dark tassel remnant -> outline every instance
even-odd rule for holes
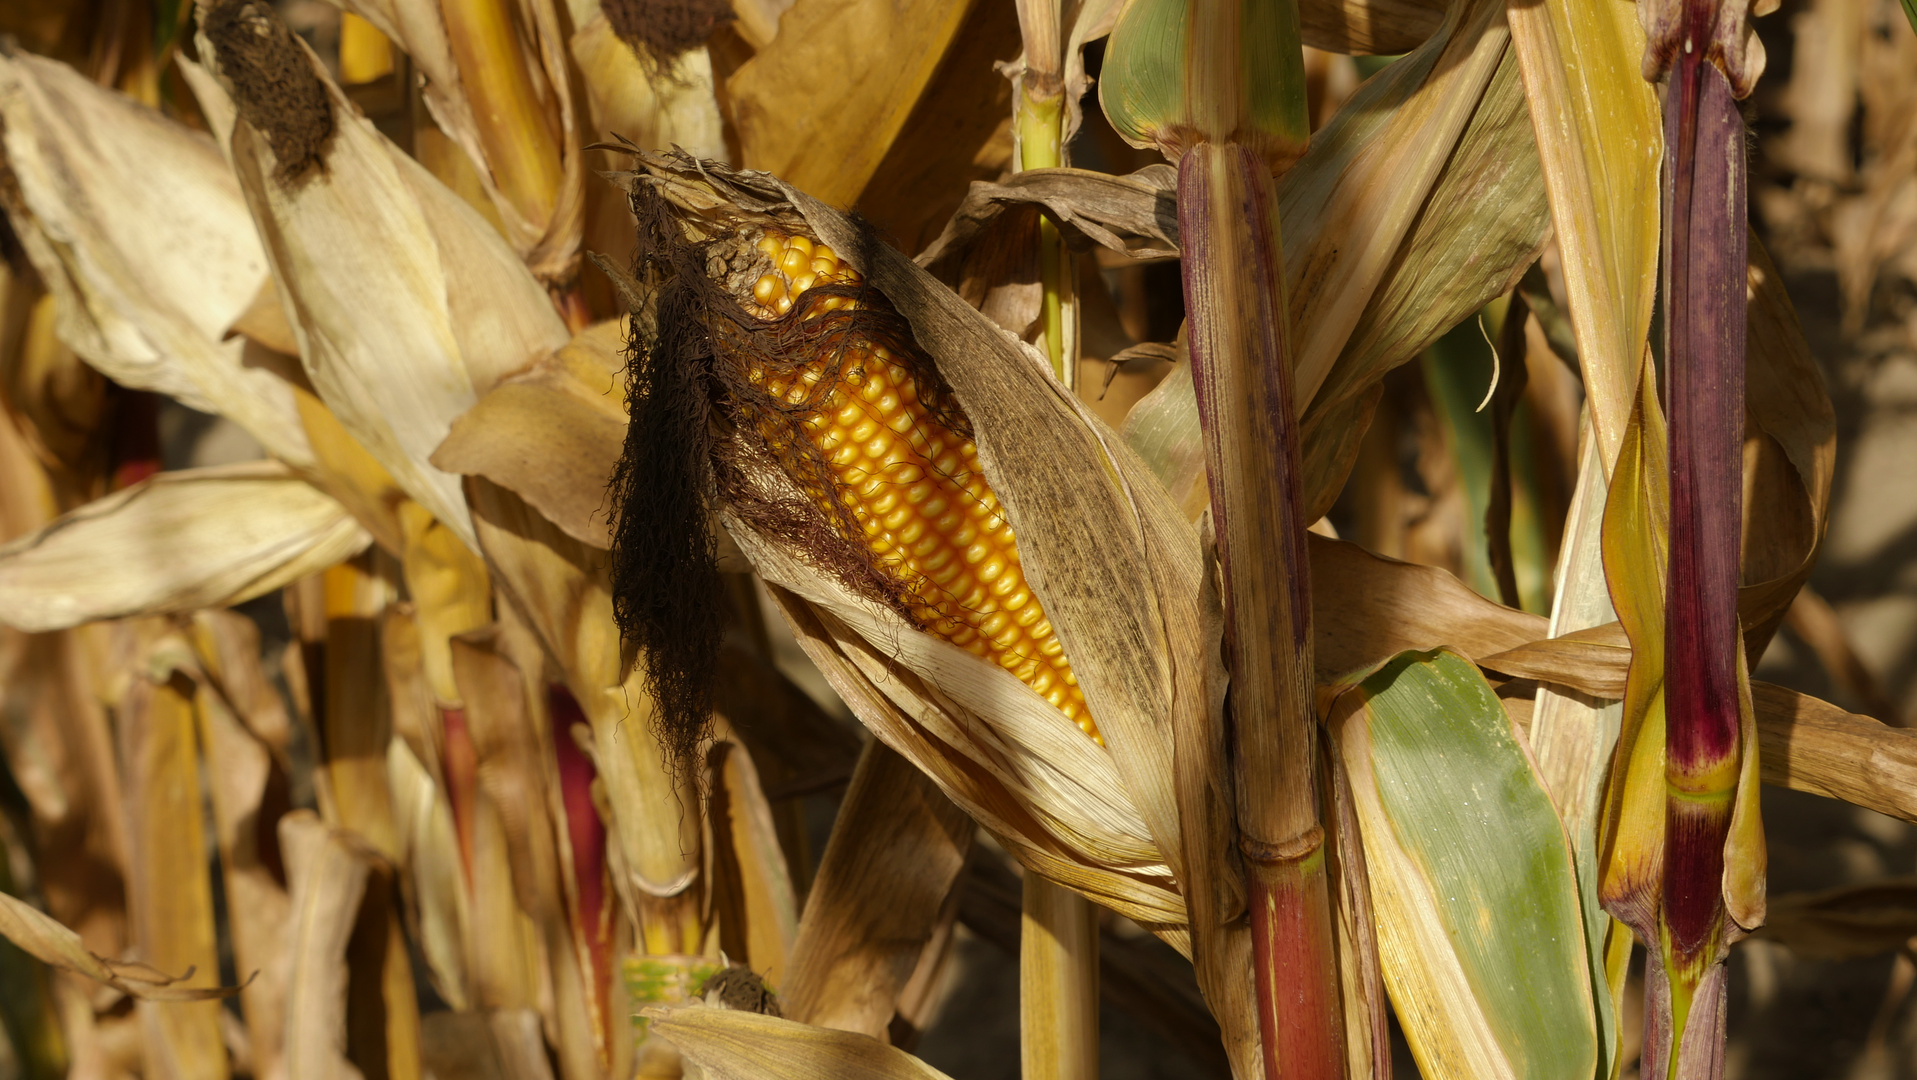
[[[283,185],[292,184],[323,163],[321,151],[335,129],[330,98],[307,55],[273,7],[262,0],[216,0],[204,9],[203,28],[216,53],[219,70],[231,84],[238,108],[246,121],[266,136],[277,162],[273,178]]]

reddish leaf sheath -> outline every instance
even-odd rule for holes
[[[1685,958],[1704,948],[1721,916],[1723,847],[1737,775],[1739,736],[1737,653],[1742,643],[1736,610],[1741,526],[1747,252],[1744,127],[1727,80],[1717,68],[1693,53],[1680,56],[1672,72],[1664,116],[1670,171],[1665,249],[1671,522],[1666,623],[1667,771],[1671,797],[1663,911],[1676,953]]]

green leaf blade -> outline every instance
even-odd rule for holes
[[[1422,927],[1398,927],[1400,933],[1425,933],[1440,927],[1478,1013],[1496,1048],[1482,1047],[1484,1056],[1503,1059],[1517,1078],[1587,1080],[1595,1073],[1598,1051],[1592,985],[1572,855],[1555,810],[1496,698],[1474,665],[1448,650],[1401,654],[1359,684],[1370,775],[1375,779],[1377,818],[1365,821],[1367,853],[1388,842],[1405,857],[1373,861],[1415,869],[1436,909]],[[1434,1014],[1460,1007],[1458,1003],[1400,1002],[1400,1013]],[[1386,968],[1395,1003],[1416,980],[1394,979]],[[1427,1075],[1454,1075],[1429,1063],[1419,1055]],[[1456,1025],[1448,1038],[1466,1038],[1466,1025]]]

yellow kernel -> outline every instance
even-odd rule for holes
[[[786,295],[785,284],[776,275],[767,274],[762,276],[755,282],[753,290],[755,300],[763,305],[769,306]]]
[[[809,260],[813,255],[815,245],[811,239],[802,235],[795,235],[788,238],[786,242],[788,250],[795,250],[801,253]]]
[[[776,261],[780,258],[784,250],[784,246],[780,239],[774,234],[768,233],[759,240],[755,246],[760,251]]]
[[[816,283],[816,275],[808,271],[795,274],[791,284],[791,291],[795,297],[809,291]]]
[[[1004,573],[1007,568],[1005,560],[1000,557],[993,557],[979,568],[978,575],[979,580],[988,584],[996,582]]]

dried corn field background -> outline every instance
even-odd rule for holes
[[[1021,924],[1034,918],[1028,865],[1055,867],[1104,909],[1048,884],[1098,956],[1095,1073],[1109,1079],[1232,1076],[1227,1043],[1199,985],[1143,801],[1083,796],[1117,770],[1017,786],[960,737],[850,695],[889,669],[938,710],[974,708],[973,685],[935,686],[869,648],[763,541],[719,539],[721,606],[717,660],[716,725],[685,759],[651,721],[664,699],[619,629],[611,477],[621,449],[631,340],[657,330],[634,252],[647,190],[777,221],[820,221],[799,191],[866,224],[1052,363],[1087,409],[1140,447],[1184,447],[1151,467],[1189,518],[1207,505],[1195,411],[1184,442],[1154,432],[1192,392],[1178,254],[1137,198],[1170,200],[1161,157],[1121,138],[1092,92],[1062,160],[1020,129],[1031,86],[1097,86],[1114,4],[1076,3],[1060,71],[1019,59],[1036,38],[1011,0],[213,0],[0,0],[0,541],[0,891],[25,902],[1,910],[0,975],[0,1080],[613,1080],[707,1074],[1050,1080],[1021,1041]],[[1836,470],[1818,564],[1752,675],[1899,728],[1917,727],[1917,37],[1897,0],[1790,0],[1755,22],[1770,64],[1749,100],[1751,224],[1782,275],[1836,412]],[[1499,160],[1461,198],[1507,199],[1528,272],[1382,378],[1370,424],[1350,428],[1350,475],[1313,531],[1455,576],[1486,622],[1547,613],[1579,475],[1582,391],[1565,282],[1534,162]],[[1917,1078],[1917,938],[1886,948],[1887,934],[1917,926],[1917,825],[1781,785],[1762,790],[1772,901],[1849,888],[1856,921],[1784,917],[1731,951],[1727,1078]],[[1393,0],[1373,22],[1340,27],[1355,52],[1404,50],[1500,8]],[[917,1058],[802,1035],[790,1060],[752,1057],[751,1031],[694,1030],[688,1008],[778,1015],[887,1042]],[[1310,124],[1321,131],[1391,58],[1305,49]],[[1071,259],[1039,206],[1075,205],[1014,174],[1065,163],[1134,184],[1078,206]],[[1636,1077],[1643,1038],[1642,946],[1620,1009],[1621,1077]],[[852,285],[802,258],[767,296]],[[984,740],[996,755],[1029,736],[1078,764],[1085,750],[1007,723]],[[764,182],[628,151],[670,149],[779,176]],[[1420,1075],[1395,1020],[1386,1076]],[[1514,63],[1482,76],[1521,117]],[[1496,187],[1516,175],[1540,190],[1530,202]],[[1487,543],[1486,515],[1503,513],[1509,542]],[[1503,698],[1536,692],[1536,682],[1499,678]],[[872,709],[898,719],[876,743]]]

